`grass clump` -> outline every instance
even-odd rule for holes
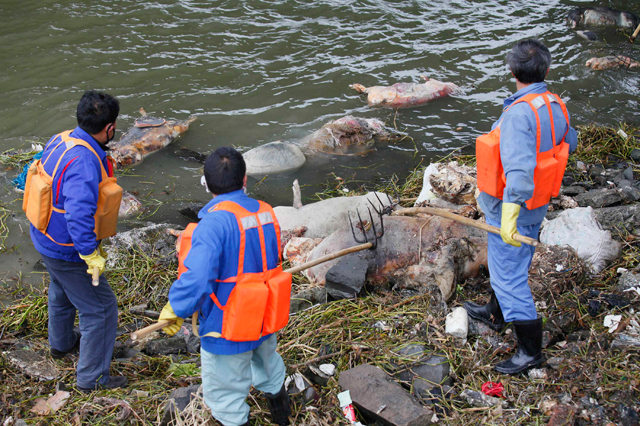
[[[638,138],[640,138],[640,128],[626,123],[620,123],[617,127],[592,124],[582,126],[578,126],[578,147],[571,157],[574,161],[581,161],[587,164],[606,164],[612,160],[617,161],[625,160],[629,162],[631,151],[635,148],[640,147],[638,143]]]

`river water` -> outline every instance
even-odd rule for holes
[[[516,89],[503,58],[514,41],[536,36],[548,46],[554,59],[547,80],[551,90],[562,95],[572,115],[572,124],[629,122],[639,124],[638,95],[640,91],[638,72],[626,69],[593,72],[583,65],[589,57],[625,53],[639,59],[637,46],[626,52],[618,47],[625,39],[613,30],[598,30],[602,40],[593,44],[579,37],[564,22],[569,9],[592,3],[572,1],[386,1],[378,0],[342,1],[274,0],[270,1],[110,0],[79,1],[57,0],[22,1],[3,0],[0,4],[0,63],[0,150],[24,146],[75,126],[75,107],[84,90],[97,89],[114,94],[120,101],[119,133],[131,126],[140,106],[155,116],[183,119],[195,114],[198,119],[180,140],[127,172],[120,180],[125,190],[138,192],[153,214],[147,220],[187,224],[175,211],[178,204],[208,199],[199,182],[201,164],[183,160],[176,154],[182,146],[205,154],[224,144],[248,149],[274,140],[297,141],[330,120],[349,114],[380,119],[413,137],[397,145],[381,146],[366,157],[315,156],[297,173],[248,181],[250,193],[273,204],[291,204],[291,182],[297,178],[303,186],[303,198],[309,201],[325,182],[335,182],[335,175],[364,184],[396,175],[402,179],[417,165],[474,142],[476,136],[487,130],[500,113],[502,100]],[[419,81],[420,74],[461,86],[458,95],[397,112],[369,108],[364,97],[347,87],[354,82],[367,86]],[[0,256],[0,280],[10,284],[21,271],[27,276],[38,257],[28,237],[27,222],[20,210],[21,197],[8,185],[16,170],[3,173],[1,205],[15,213],[7,221],[9,228],[8,246],[16,246],[13,252]],[[640,13],[638,1],[609,1],[608,6]],[[471,145],[462,152],[474,152]]]

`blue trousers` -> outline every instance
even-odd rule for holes
[[[535,250],[535,247],[523,243],[520,248],[504,243],[500,235],[488,233],[488,262],[491,286],[495,293],[506,322],[522,320],[529,320],[536,319],[537,315],[531,291],[528,282],[528,273]],[[527,226],[517,226],[518,231],[521,235],[537,239],[539,230],[542,222]],[[501,224],[486,216],[487,224],[500,228]]]
[[[72,262],[51,258],[41,254],[44,263],[50,275],[51,280],[48,293],[49,341],[51,347],[59,351],[68,351],[75,345],[73,328],[77,311],[79,315],[79,326],[81,335],[79,359],[77,365],[77,386],[85,388],[93,388],[97,382],[106,383],[109,378],[109,369],[115,341],[118,316],[117,300],[104,275],[100,276],[100,283],[96,288],[92,284],[92,278],[87,272],[87,265],[83,262]]]
[[[260,391],[273,394],[278,393],[283,385],[285,377],[285,366],[281,357],[276,351],[277,342],[275,333],[270,338],[266,340],[256,349],[243,353],[231,355],[215,355],[201,348],[201,369],[204,400],[215,418],[225,426],[240,426],[248,421],[250,409],[245,400],[249,393],[251,385]]]

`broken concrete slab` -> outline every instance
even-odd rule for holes
[[[500,406],[503,408],[507,408],[508,404],[505,400],[487,395],[481,392],[470,390],[472,389],[466,389],[459,395],[470,405],[476,407],[491,407]]]
[[[4,357],[14,366],[24,374],[38,380],[45,381],[55,380],[60,376],[60,372],[54,363],[50,360],[39,354],[27,349],[18,349],[4,352]]]
[[[353,402],[364,416],[387,425],[400,426],[419,426],[432,424],[433,411],[423,406],[401,386],[398,384],[381,369],[370,364],[364,364],[340,373],[339,384],[342,389],[350,391]]]
[[[365,283],[368,266],[368,260],[355,253],[344,257],[329,269],[325,277],[326,281],[325,286],[327,294],[336,299],[354,298],[362,289]]]
[[[149,341],[142,350],[145,354],[152,356],[158,356],[174,354],[186,354],[188,351],[186,342],[183,336],[178,334],[167,338],[162,338]]]
[[[600,189],[596,189],[577,195],[574,197],[580,207],[585,207],[600,208],[607,207],[622,203],[623,199],[618,189],[609,189],[604,188]]]
[[[165,405],[163,418],[159,424],[161,426],[166,426],[175,421],[176,413],[181,413],[197,395],[198,396],[202,397],[202,387],[199,383],[188,387],[179,388],[172,391]]]

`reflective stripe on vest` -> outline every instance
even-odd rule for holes
[[[565,140],[570,124],[566,106],[558,96],[549,92],[541,94],[530,94],[524,96],[505,109],[505,115],[513,105],[523,102],[527,103],[534,112],[536,119],[536,158],[537,164],[534,173],[534,192],[531,198],[526,201],[527,208],[531,210],[547,204],[552,196],[558,195],[568,156],[568,145]],[[476,145],[478,188],[485,193],[502,200],[506,181],[500,155],[500,126],[504,117],[503,117],[494,130],[477,138]],[[541,139],[541,129],[540,118],[537,110],[545,105],[549,112],[552,142],[552,149],[540,153]],[[560,142],[556,143],[555,127],[551,102],[557,103],[561,108],[567,122],[567,128]]]

